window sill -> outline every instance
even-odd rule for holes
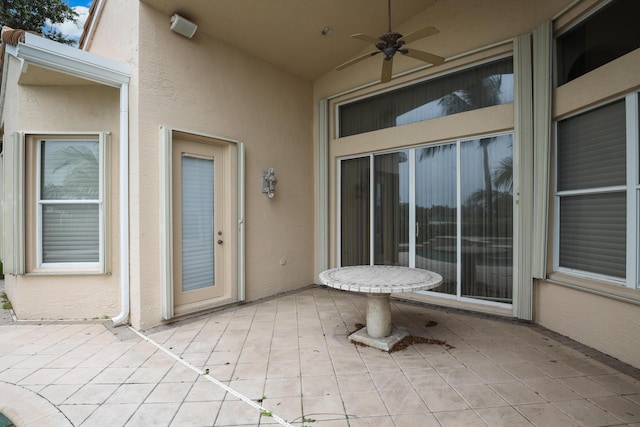
[[[95,269],[58,269],[43,268],[37,269],[25,273],[25,276],[52,276],[68,275],[100,276],[109,275],[111,273],[102,271]]]
[[[566,287],[622,301],[633,304],[640,305],[640,291],[636,289],[630,288],[624,286],[586,278],[573,276],[565,273],[555,272],[549,274],[547,278],[543,282]]]

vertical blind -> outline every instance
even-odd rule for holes
[[[409,186],[408,155],[406,151],[378,155],[374,156],[374,184],[375,188],[374,225],[374,265],[396,265],[409,266],[408,250],[409,200]]]
[[[100,200],[99,181],[99,141],[77,141],[48,140],[40,142],[40,187],[39,202],[41,211],[42,263],[99,263],[99,220],[100,216],[99,207]]]
[[[514,98],[513,79],[513,58],[507,58],[480,65],[441,77],[436,78],[342,105],[339,108],[339,136],[343,137],[381,129],[403,125],[501,104],[512,103]]]
[[[368,156],[359,158],[345,160],[341,161],[340,206],[341,225],[340,240],[341,247],[340,260],[341,266],[362,265],[368,265],[370,258],[370,160]]]
[[[182,290],[186,292],[215,285],[215,278],[214,215],[214,160],[192,157],[183,155],[181,163],[182,219]]]
[[[416,196],[416,254],[415,267],[438,272],[443,276],[443,284],[433,291],[455,295],[457,284],[457,185],[456,144],[442,145],[418,149],[416,155]]]

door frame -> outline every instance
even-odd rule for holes
[[[175,317],[173,287],[173,246],[172,167],[173,138],[176,134],[185,139],[193,138],[221,141],[235,147],[236,156],[235,163],[236,170],[235,183],[235,194],[237,195],[236,218],[231,219],[236,223],[235,233],[236,245],[235,261],[236,291],[225,304],[245,300],[245,186],[244,178],[245,174],[245,164],[244,143],[229,138],[212,135],[166,126],[160,126],[159,132],[160,146],[160,225],[159,233],[160,241],[160,266],[161,304],[162,320],[168,320]],[[181,316],[189,313],[180,313]]]

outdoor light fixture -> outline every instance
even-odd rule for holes
[[[276,189],[276,185],[278,181],[277,177],[275,175],[273,168],[269,168],[267,171],[263,172],[262,179],[262,193],[266,193],[269,198],[273,198],[275,194]]]
[[[175,32],[183,36],[188,38],[192,38],[198,28],[196,24],[177,14],[174,14],[170,19],[170,29]]]

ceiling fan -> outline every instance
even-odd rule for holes
[[[381,77],[381,83],[390,82],[392,74],[393,58],[397,51],[404,55],[435,65],[439,65],[444,62],[444,58],[430,53],[405,47],[405,45],[413,41],[433,35],[440,31],[434,27],[428,26],[411,33],[405,36],[391,30],[391,0],[388,0],[388,32],[383,34],[377,38],[361,33],[351,35],[352,38],[373,43],[378,50],[352,59],[340,65],[335,69],[339,71],[370,57],[382,53],[384,56]]]

